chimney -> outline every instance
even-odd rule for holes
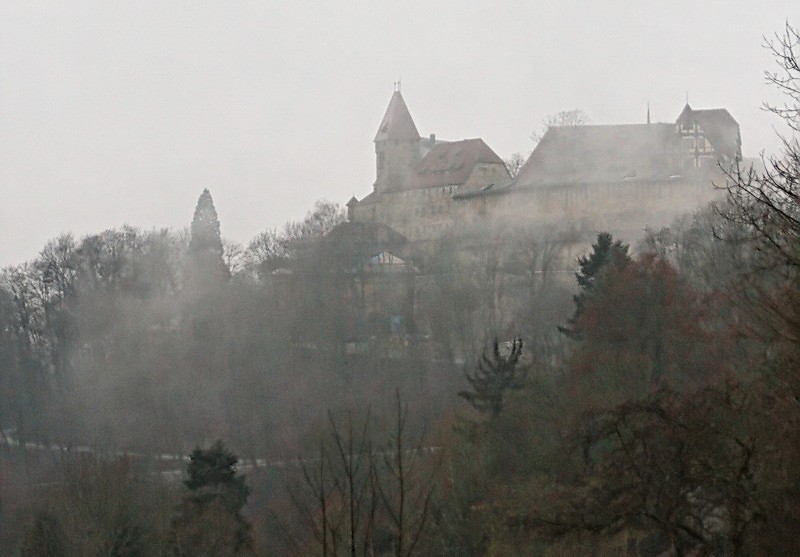
[[[436,137],[435,133],[431,133],[429,139],[432,148],[434,146],[436,141]]]

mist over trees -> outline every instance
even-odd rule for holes
[[[349,221],[339,204],[319,200],[302,220],[260,233],[243,247],[226,240],[209,190],[202,191],[186,230],[145,230],[127,226],[77,238],[65,233],[48,242],[34,260],[3,269],[0,278],[0,545],[14,555],[419,555],[595,554],[600,555],[792,555],[800,552],[800,467],[800,282],[800,147],[795,136],[783,138],[783,152],[764,158],[764,169],[742,164],[727,169],[726,198],[646,235],[630,246],[602,230],[588,237],[570,222],[558,227],[455,224],[425,246],[416,246],[386,225]],[[800,36],[789,24],[768,43],[778,65],[766,77],[786,95],[786,104],[767,107],[795,132],[800,131]],[[571,110],[552,124],[584,123],[586,114]]]

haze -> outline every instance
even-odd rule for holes
[[[581,107],[595,123],[643,122],[648,101],[654,121],[674,121],[688,95],[693,107],[726,107],[740,123],[745,157],[776,149],[775,121],[759,107],[779,95],[764,84],[763,72],[775,63],[760,44],[796,12],[796,2],[673,2],[647,6],[625,2],[568,2],[259,3],[139,2],[8,2],[0,5],[0,184],[5,198],[0,208],[0,267],[33,258],[48,239],[68,230],[78,236],[127,223],[147,228],[188,226],[198,194],[206,187],[213,193],[225,237],[244,243],[260,231],[300,217],[321,197],[340,203],[368,194],[375,178],[373,137],[397,79],[422,134],[435,133],[442,138],[482,137],[501,156],[532,149],[530,134],[548,114]]]

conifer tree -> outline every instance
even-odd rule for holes
[[[612,268],[620,269],[625,267],[631,260],[628,252],[629,246],[619,240],[615,241],[610,233],[604,232],[598,235],[597,242],[593,244],[591,254],[578,258],[579,270],[575,275],[580,291],[574,297],[575,311],[567,326],[559,327],[560,331],[571,338],[578,339],[580,335],[575,325],[584,311],[587,300],[593,296],[603,275],[607,269]]]
[[[206,450],[197,447],[191,454],[187,472],[189,477],[185,482],[188,492],[179,508],[179,514],[173,522],[172,546],[174,555],[235,555],[248,553],[251,548],[250,526],[240,512],[247,501],[249,490],[243,477],[236,473],[237,457],[227,449],[221,441],[217,441],[213,446]]]
[[[217,441],[211,448],[204,450],[198,447],[191,453],[187,472],[189,477],[184,483],[190,492],[190,496],[196,501],[204,504],[216,497],[224,499],[225,506],[233,512],[239,512],[246,501],[249,491],[242,477],[236,474],[235,467],[238,460],[234,454],[227,450],[221,441]]]
[[[507,356],[500,355],[499,342],[495,339],[491,355],[483,354],[476,371],[472,374],[466,373],[466,378],[472,390],[459,392],[459,396],[463,398],[481,413],[490,412],[493,418],[500,414],[505,393],[510,390],[518,390],[524,387],[527,369],[517,367],[522,351],[522,339],[515,339]]]
[[[224,262],[223,253],[223,246],[220,231],[220,225],[211,195],[208,189],[204,189],[198,200],[191,225],[189,249],[190,273],[189,279],[204,285],[221,282],[229,278],[229,271]]]

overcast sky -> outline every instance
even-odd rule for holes
[[[302,217],[318,198],[344,203],[353,195],[360,198],[371,191],[375,170],[373,138],[397,79],[420,133],[446,139],[481,137],[502,157],[531,148],[530,134],[549,113],[582,108],[594,124],[644,122],[648,100],[654,121],[674,121],[688,96],[693,108],[726,107],[740,123],[745,156],[776,150],[775,119],[758,108],[764,100],[780,99],[764,82],[763,71],[774,64],[761,39],[781,29],[787,19],[800,25],[798,0],[766,2],[515,1],[511,2],[427,1],[382,2],[232,1],[39,2],[5,0],[0,9],[0,267],[33,258],[48,239],[67,231],[79,236],[123,225],[181,228],[189,225],[198,195],[207,187],[214,197],[224,236],[245,243],[259,231]]]

